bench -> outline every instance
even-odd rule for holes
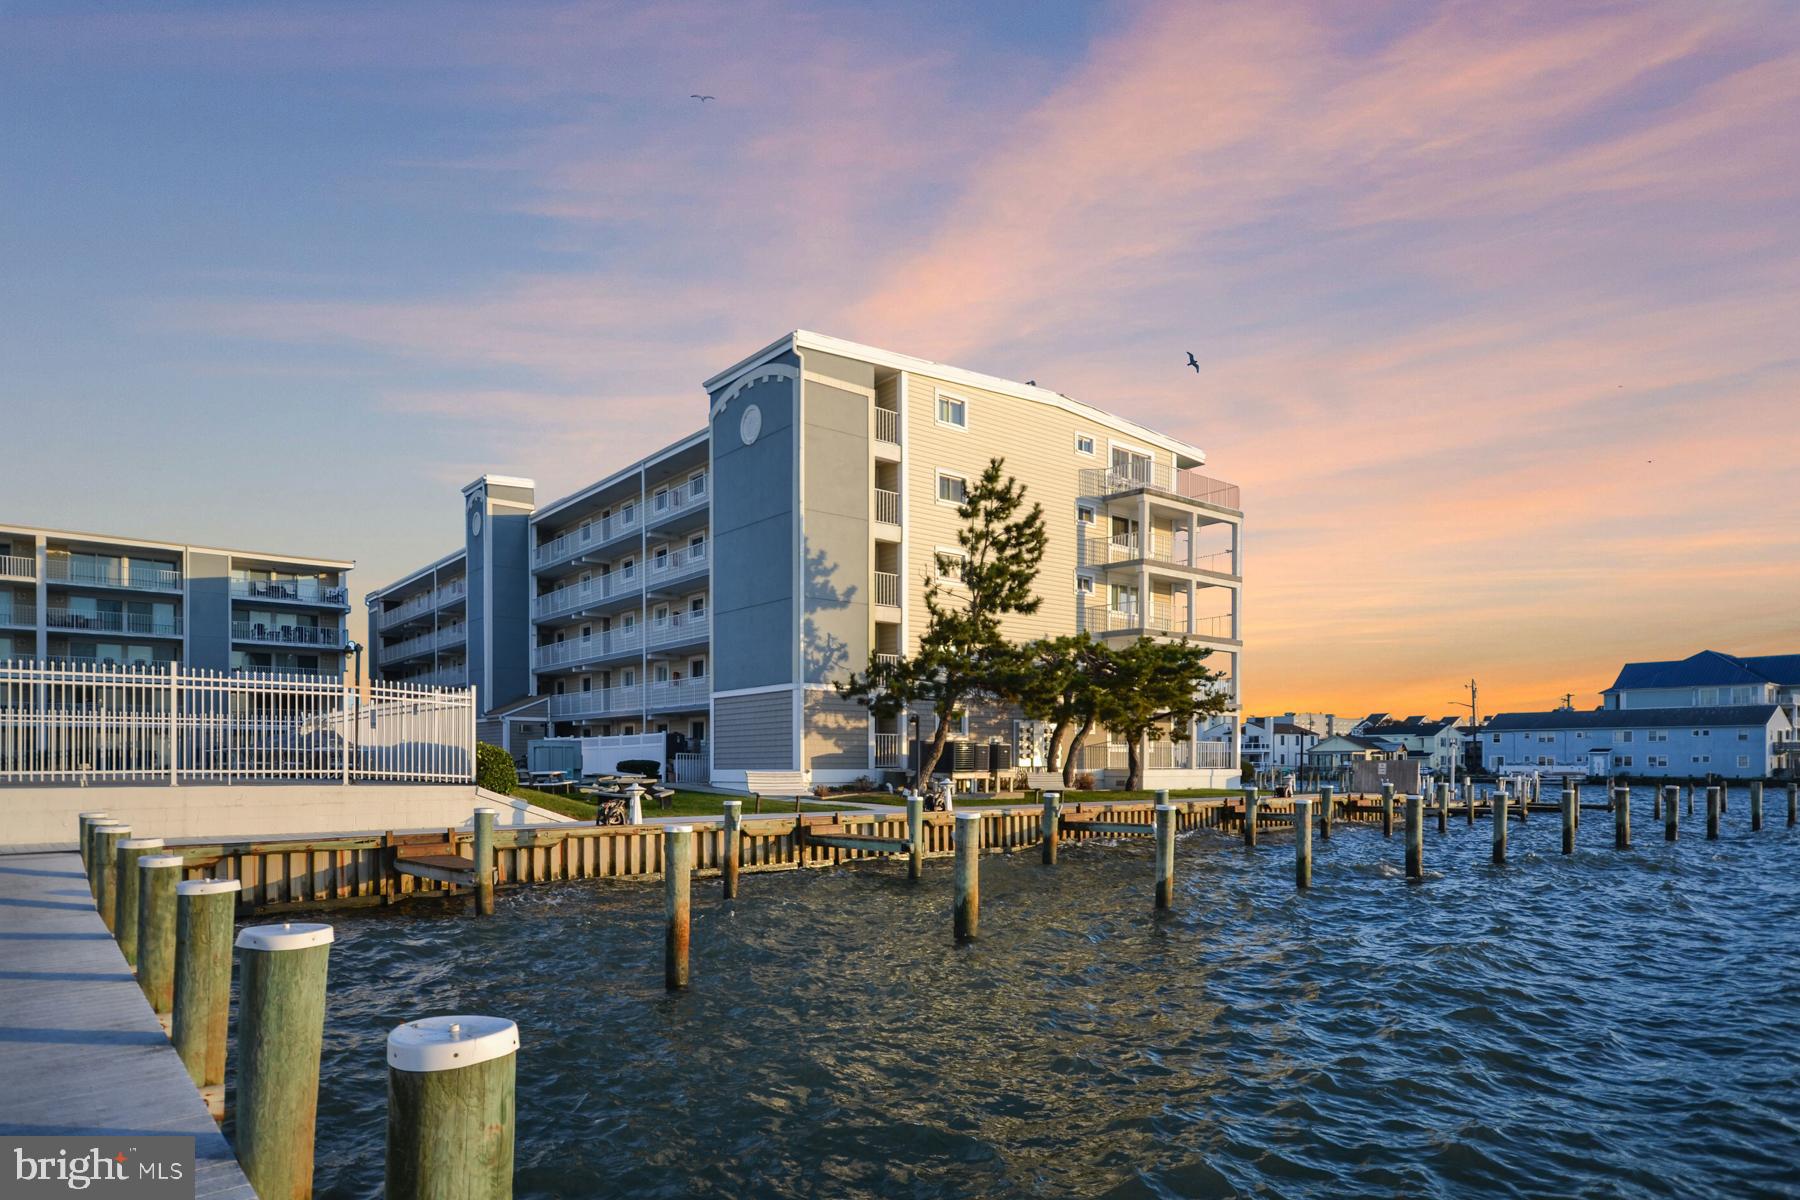
[[[1041,793],[1046,791],[1059,792],[1065,790],[1062,776],[1059,771],[1025,771],[1026,789]]]
[[[772,799],[790,797],[794,799],[795,813],[799,813],[802,800],[811,794],[811,785],[807,771],[757,771],[746,771],[746,789],[755,801],[755,812],[760,813],[762,800],[766,795]]]
[[[475,862],[454,853],[454,844],[447,840],[433,842],[397,843],[394,865],[398,873],[445,884],[472,886],[476,883]]]

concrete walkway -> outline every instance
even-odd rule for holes
[[[0,855],[0,1081],[0,1135],[192,1135],[196,1141],[196,1196],[255,1200],[255,1195],[93,905],[78,855],[66,853]]]

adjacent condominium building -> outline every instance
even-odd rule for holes
[[[530,515],[528,560],[509,584],[495,558],[489,595],[514,589],[529,610],[529,647],[519,652],[533,700],[514,707],[503,689],[492,696],[508,713],[548,721],[555,733],[603,739],[666,733],[681,766],[723,786],[742,785],[747,770],[808,770],[816,782],[838,782],[905,768],[915,742],[933,733],[929,713],[879,722],[832,688],[877,655],[911,652],[924,628],[927,579],[954,589],[959,502],[993,457],[1043,506],[1050,538],[1038,582],[1041,608],[1005,622],[1006,635],[1021,640],[1084,630],[1113,643],[1144,636],[1190,639],[1211,647],[1234,710],[1228,731],[1150,743],[1145,761],[1154,787],[1227,783],[1237,775],[1236,697],[1241,680],[1242,513],[1237,487],[1198,475],[1201,450],[1059,393],[801,330],[783,337],[707,380],[706,426]],[[1042,756],[1044,730],[1013,712],[972,710],[958,718],[957,739],[991,748],[985,760],[1028,768]],[[374,622],[457,574],[454,554],[369,598]],[[1126,748],[1099,733],[1077,753],[1080,767],[1098,774],[1123,772]],[[384,641],[377,663],[386,678],[405,667]]]
[[[343,675],[351,561],[301,557],[15,525],[0,525],[0,659],[31,659],[119,665],[178,662],[198,669]]]

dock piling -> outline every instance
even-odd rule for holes
[[[431,1017],[401,1025],[391,1032],[387,1042],[388,1098],[385,1196],[392,1200],[508,1200],[513,1195],[518,1029],[513,1021],[494,1017],[463,1015]]]
[[[113,926],[115,938],[128,964],[135,969],[137,965],[137,949],[140,879],[137,867],[139,860],[147,855],[163,853],[164,841],[159,838],[126,838],[119,841],[115,853],[117,858]]]
[[[1663,800],[1663,818],[1666,842],[1675,842],[1678,838],[1679,814],[1679,788],[1674,785],[1668,785],[1661,789]]]
[[[119,889],[117,871],[118,845],[131,837],[131,827],[123,822],[104,820],[96,825],[93,869],[95,873],[97,905],[104,924],[116,935],[117,898]]]
[[[1789,782],[1787,789],[1787,826],[1793,827],[1800,822],[1800,783]]]
[[[1331,840],[1333,829],[1335,804],[1334,787],[1328,784],[1321,786],[1319,796],[1319,825],[1321,840]]]
[[[665,986],[670,990],[685,989],[689,984],[691,874],[693,863],[693,827],[688,825],[670,825],[663,830],[666,922],[665,947]]]
[[[1437,812],[1437,827],[1440,834],[1447,833],[1451,788],[1447,782],[1439,782],[1435,788],[1435,792]]]
[[[741,850],[742,800],[727,800],[723,802],[722,841],[722,898],[728,900],[735,899],[738,895]],[[912,802],[908,799],[909,835],[911,827],[910,816]]]
[[[1629,787],[1615,787],[1613,794],[1613,801],[1615,821],[1615,848],[1621,850],[1631,848],[1630,806],[1631,802]]]
[[[1312,881],[1312,820],[1311,815],[1312,801],[1298,798],[1295,802],[1295,814],[1294,825],[1296,836],[1295,880],[1297,890],[1309,889]]]
[[[1058,857],[1058,836],[1060,793],[1046,791],[1042,793],[1041,838],[1041,856],[1044,865],[1055,865]]]
[[[175,890],[185,861],[180,855],[149,854],[136,859],[139,878],[138,926],[136,942],[138,983],[155,1013],[165,1018],[172,1012],[175,966],[177,926]]]
[[[1381,805],[1381,812],[1382,830],[1384,838],[1392,838],[1394,825],[1395,787],[1394,783],[1384,783],[1382,788]]]
[[[1471,781],[1464,783],[1466,824],[1471,827],[1475,824],[1475,820],[1477,793],[1474,783]]]
[[[1422,850],[1423,844],[1423,795],[1408,793],[1405,802],[1405,873],[1409,882],[1418,882],[1423,880]]]
[[[915,792],[908,792],[906,799],[907,836],[909,844],[908,879],[916,881],[922,879],[922,865],[924,853],[924,842],[923,797]]]
[[[1720,794],[1720,789],[1716,787],[1707,787],[1706,792],[1706,839],[1711,840],[1717,840],[1719,836],[1721,803]]]
[[[1750,812],[1750,827],[1752,832],[1760,831],[1763,826],[1764,787],[1763,781],[1757,780],[1750,784],[1749,802]]]
[[[1249,848],[1255,848],[1257,844],[1257,789],[1253,786],[1243,788],[1244,809],[1243,824],[1243,844]]]
[[[955,940],[960,943],[975,940],[979,931],[979,890],[980,814],[976,812],[954,813],[955,851],[955,887],[954,930]]]
[[[90,839],[91,827],[95,822],[108,817],[108,813],[102,810],[88,810],[77,814],[78,827],[77,847],[84,869],[89,869],[91,844]],[[91,882],[91,870],[89,876]]]
[[[1578,802],[1575,794],[1571,789],[1565,788],[1562,795],[1561,811],[1562,823],[1562,854],[1573,855],[1576,842]]]
[[[1157,864],[1155,895],[1155,909],[1160,910],[1172,909],[1175,884],[1176,813],[1174,807],[1167,803],[1158,803],[1154,809],[1155,847]],[[1166,791],[1158,794],[1166,796]]]
[[[1507,855],[1509,804],[1510,798],[1505,789],[1498,790],[1493,798],[1492,817],[1493,831],[1492,862],[1503,865],[1506,861]]]
[[[493,915],[495,911],[496,866],[495,861],[494,831],[497,810],[484,805],[474,810],[473,835],[474,869],[477,880],[477,910],[480,915]]]
[[[235,902],[242,885],[234,880],[186,880],[176,884],[176,948],[171,1041],[195,1085],[217,1097],[214,1117],[223,1117],[223,1087],[225,1080],[232,963],[232,938]]]
[[[246,928],[238,936],[241,984],[236,1075],[236,1155],[252,1187],[265,1200],[300,1198],[311,1196],[327,970],[334,929],[328,924],[287,923]]]

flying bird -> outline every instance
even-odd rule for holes
[[[711,95],[694,94],[690,94],[690,98],[701,101],[702,103],[716,99],[716,97]]]
[[[1200,373],[1200,367],[1193,353],[1191,351],[1187,353],[1187,365],[1191,366],[1197,373]]]

